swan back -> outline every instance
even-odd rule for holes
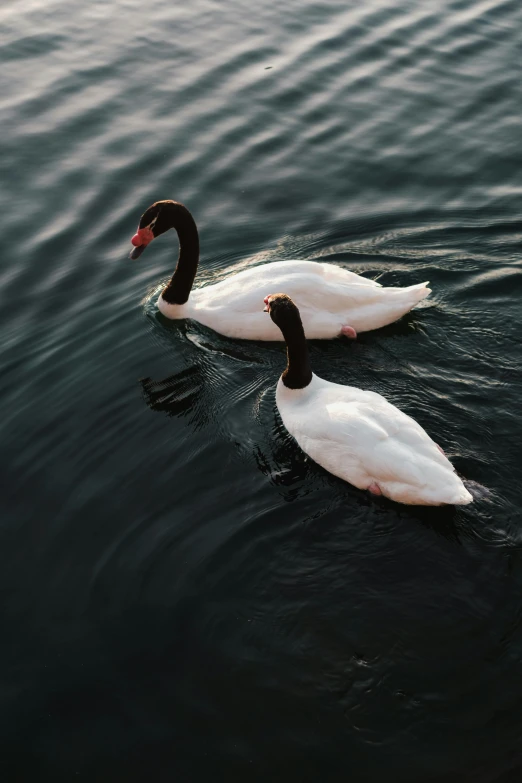
[[[403,503],[433,505],[470,503],[472,499],[450,462],[420,425],[377,393],[328,382],[314,375],[310,384],[304,389],[294,390],[286,388],[281,379],[278,384],[276,395],[277,405],[286,428],[295,438],[303,450],[328,471],[362,489],[376,483],[384,496]]]

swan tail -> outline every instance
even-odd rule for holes
[[[490,498],[492,493],[488,488],[472,480],[463,480],[463,484],[474,500],[485,500]]]
[[[421,283],[406,287],[398,288],[382,288],[383,296],[387,298],[392,308],[398,313],[397,317],[400,317],[411,310],[431,293],[431,289],[427,287],[428,281]]]
[[[429,285],[429,281],[427,281],[422,283],[416,284],[402,289],[403,293],[408,300],[412,302],[412,307],[430,295],[431,289],[427,287]]]

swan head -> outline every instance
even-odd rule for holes
[[[300,320],[299,310],[291,298],[287,295],[283,293],[270,294],[264,298],[265,307],[263,311],[269,313],[272,320],[281,330],[287,324],[293,323]]]
[[[141,216],[137,232],[132,238],[131,242],[134,247],[129,256],[133,260],[139,258],[147,246],[154,239],[173,227],[173,206],[177,203],[167,200],[156,202],[147,209]]]
[[[286,340],[286,335],[294,333],[297,329],[302,330],[301,316],[297,307],[287,294],[270,294],[263,299],[265,305],[264,312],[268,313],[273,322],[280,328]]]

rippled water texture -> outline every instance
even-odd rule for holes
[[[0,10],[0,41],[3,172],[1,282],[2,515],[0,528],[2,780],[11,781],[178,781],[280,781],[342,783],[489,783],[522,779],[522,554],[520,461],[522,164],[522,4],[518,2],[316,2],[291,0],[155,1],[4,0]],[[373,500],[307,461],[283,428],[275,410],[274,387],[284,362],[282,345],[231,341],[190,322],[168,323],[156,311],[151,295],[172,271],[177,248],[173,233],[159,239],[136,263],[126,259],[139,216],[150,203],[163,197],[184,201],[198,220],[202,252],[198,285],[220,279],[241,266],[285,258],[322,259],[396,286],[430,280],[434,295],[400,323],[357,340],[310,344],[314,368],[319,375],[381,392],[420,422],[447,451],[460,473],[491,488],[491,500],[460,509],[412,509]]]

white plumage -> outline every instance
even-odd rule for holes
[[[436,444],[418,423],[377,393],[326,381],[312,373],[305,336],[299,311],[293,301],[284,293],[265,297],[266,308],[274,324],[281,330],[287,345],[288,364],[277,385],[276,402],[284,425],[303,450],[325,469],[355,486],[406,504],[433,505],[470,503],[473,499],[449,461]]]
[[[331,264],[298,260],[274,262],[241,271],[216,284],[193,289],[187,302],[180,305],[167,303],[160,294],[157,308],[170,319],[191,318],[220,333],[233,338],[265,340],[282,340],[281,332],[263,313],[259,306],[260,296],[267,288],[284,291],[299,302],[302,321],[308,338],[329,339],[339,336],[344,325],[350,326],[359,332],[380,328],[399,319],[431,293],[425,282],[404,288],[383,287],[378,283]]]
[[[469,504],[473,499],[447,458],[419,424],[377,393],[329,382],[318,377],[314,373],[311,383],[303,389],[289,389],[279,380],[276,392],[276,401],[283,423],[302,449],[315,461],[330,472],[361,489],[366,489],[376,483],[384,496],[402,503],[424,505]]]

